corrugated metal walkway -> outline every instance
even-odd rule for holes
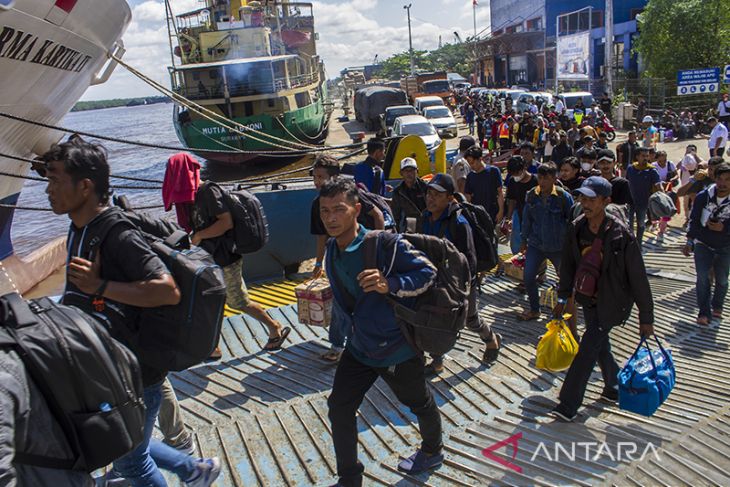
[[[380,380],[367,396],[359,416],[360,459],[366,464],[368,485],[693,485],[729,485],[730,479],[730,390],[728,355],[730,331],[716,324],[704,330],[694,325],[695,303],[691,261],[679,253],[680,234],[675,229],[662,246],[649,244],[650,252],[646,257],[648,272],[670,277],[650,277],[655,298],[657,331],[674,352],[679,382],[669,399],[652,418],[639,417],[598,401],[602,383],[596,370],[580,418],[569,426],[546,417],[556,398],[563,375],[539,371],[533,367],[535,343],[544,330],[542,323],[519,323],[513,318],[526,298],[516,293],[514,282],[492,275],[484,281],[481,313],[504,337],[504,348],[498,363],[487,369],[479,363],[481,341],[466,331],[446,362],[446,373],[430,382],[443,416],[446,462],[438,471],[416,477],[403,476],[395,470],[399,457],[410,455],[420,442],[412,414],[400,406]],[[326,330],[298,324],[293,304],[269,309],[268,313],[293,329],[286,349],[273,353],[260,352],[267,338],[264,326],[245,316],[227,318],[221,343],[224,359],[171,376],[189,425],[194,429],[200,455],[220,455],[225,467],[217,486],[331,485],[335,480],[335,464],[326,403],[335,368],[318,358],[327,349]],[[636,320],[611,333],[616,358],[623,363],[638,343]],[[511,440],[519,445],[515,453],[510,445],[493,451],[499,462],[482,454],[482,450],[498,442]],[[281,300],[288,294],[272,287]],[[554,451],[556,440],[564,450]],[[644,460],[634,460],[647,450]]]

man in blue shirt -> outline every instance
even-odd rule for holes
[[[361,208],[357,188],[351,180],[335,179],[324,184],[320,191],[320,211],[321,219],[329,235],[326,270],[334,296],[333,319],[343,320],[348,341],[336,371],[328,405],[340,486],[362,486],[364,467],[357,458],[357,426],[356,415],[364,396],[378,378],[382,378],[401,402],[417,417],[423,444],[417,451],[398,465],[398,469],[412,475],[435,468],[443,462],[441,418],[438,408],[426,383],[422,356],[409,345],[396,320],[393,308],[387,297],[397,299],[406,306],[412,305],[413,298],[428,289],[436,277],[436,271],[432,264],[406,241],[399,238],[393,247],[382,245],[382,239],[378,239],[376,268],[365,269],[364,243],[368,230],[356,222]]]
[[[501,222],[504,212],[504,198],[502,177],[499,169],[493,166],[487,166],[482,159],[482,149],[474,145],[472,148],[468,149],[464,156],[473,171],[467,175],[464,191],[468,200],[473,204],[482,206],[489,214],[493,222]]]
[[[386,190],[384,173],[381,164],[385,156],[385,145],[382,139],[372,138],[367,143],[367,147],[368,157],[363,161],[355,165],[354,173],[355,181],[364,185],[370,192],[384,196]]]
[[[449,240],[467,258],[472,276],[472,284],[469,299],[469,307],[467,319],[467,327],[479,335],[486,344],[486,349],[483,355],[483,363],[488,364],[494,362],[498,356],[501,343],[501,336],[492,332],[488,323],[481,320],[478,314],[477,306],[478,278],[476,270],[477,261],[473,238],[472,230],[468,221],[461,213],[459,206],[454,200],[455,186],[453,179],[449,174],[438,174],[429,182],[426,197],[427,210],[423,212],[423,234],[437,236]],[[443,356],[432,356],[432,360],[426,371],[428,375],[439,374],[443,369]],[[476,150],[482,151],[477,146]]]
[[[629,219],[630,227],[633,227],[634,216],[636,219],[636,235],[638,243],[641,247],[646,224],[649,201],[651,194],[657,191],[661,191],[661,183],[659,173],[654,167],[649,164],[649,149],[644,147],[640,147],[637,153],[637,162],[628,166],[626,174],[631,194],[632,202]]]
[[[550,260],[555,269],[559,274],[562,247],[563,247],[565,230],[570,220],[573,199],[570,193],[556,186],[557,174],[557,167],[552,162],[539,165],[537,174],[538,186],[527,192],[522,221],[522,245],[521,252],[526,253],[526,257],[524,273],[524,283],[528,294],[530,309],[519,314],[518,318],[523,321],[539,319],[540,315],[540,305],[536,278],[540,268],[546,260]]]

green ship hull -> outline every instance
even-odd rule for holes
[[[242,135],[209,120],[180,120],[179,107],[175,108],[174,124],[178,137],[193,153],[209,161],[227,164],[238,164],[275,157],[280,158],[282,152],[290,152],[292,156],[302,155],[301,150],[308,146],[321,144],[326,139],[329,114],[325,109],[323,104],[320,100],[312,104],[295,110],[284,112],[277,116],[263,114],[246,117],[237,117],[230,120],[237,125],[239,131],[249,135]],[[256,131],[247,131],[247,127]]]

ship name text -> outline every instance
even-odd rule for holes
[[[0,34],[0,58],[4,58],[43,65],[71,72],[81,72],[93,57],[84,54],[76,50],[51,40],[41,41],[37,35],[21,31],[4,25]]]

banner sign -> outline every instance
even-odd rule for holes
[[[677,78],[677,95],[687,95],[713,93],[717,93],[719,89],[720,68],[707,68],[705,69],[699,69],[678,71]]]
[[[587,31],[582,33],[563,36],[558,36],[557,45],[557,65],[556,70],[558,79],[583,80],[588,80],[590,76],[590,32]]]

